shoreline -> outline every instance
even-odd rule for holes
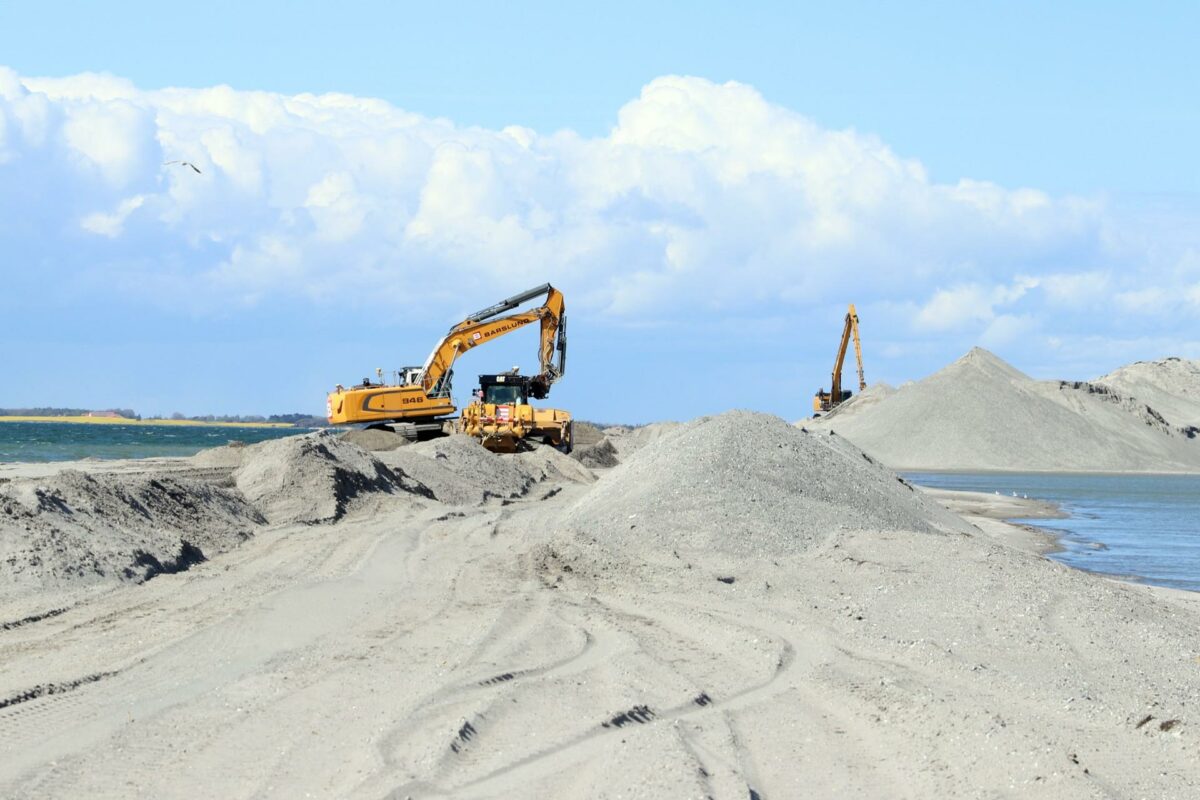
[[[148,419],[141,420],[121,418],[72,416],[0,416],[0,423],[46,423],[153,426],[221,427],[258,428],[300,428],[293,423],[279,422],[213,422],[194,420]]]
[[[1046,556],[1067,550],[1061,543],[1062,534],[1053,530],[1013,520],[1046,519],[1069,519],[1071,515],[1063,511],[1059,505],[1050,501],[1022,498],[971,491],[936,488],[913,484],[919,490],[953,513],[958,515],[992,538],[1036,555]],[[1109,576],[1064,564],[1062,565],[1085,573],[1105,577]]]
[[[1051,501],[1021,498],[970,491],[933,488],[914,484],[918,489],[998,542],[1044,557],[1069,550],[1063,543],[1065,533],[1016,520],[1047,519],[1070,519],[1072,515],[1062,510],[1060,505]],[[1073,563],[1047,558],[1052,563],[1088,575],[1173,596],[1200,598],[1200,591],[1156,584],[1143,576],[1130,573],[1120,574],[1091,570]]]
[[[926,468],[892,467],[888,467],[902,476],[917,474],[956,475],[989,475],[1006,476],[1027,474],[1031,475],[1102,476],[1189,476],[1200,475],[1200,470],[1083,470],[1079,469],[1065,470],[1031,468],[1016,470],[986,469],[980,468]]]

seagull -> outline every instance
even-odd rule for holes
[[[201,170],[196,165],[189,161],[181,160],[173,160],[171,161],[163,162],[163,165],[167,165],[180,164],[189,167],[198,174],[202,174]]]

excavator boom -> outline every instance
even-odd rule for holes
[[[445,337],[436,344],[422,369],[420,382],[426,391],[431,391],[452,367],[455,360],[464,352],[533,322],[541,322],[539,357],[541,372],[535,379],[537,386],[534,396],[541,398],[547,394],[550,386],[562,376],[565,370],[566,330],[563,295],[548,283],[509,298],[469,316],[451,328]],[[539,307],[523,312],[499,316],[542,294],[547,295],[544,303]],[[553,363],[556,349],[558,353],[558,364]]]

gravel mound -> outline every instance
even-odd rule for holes
[[[805,433],[774,416],[743,411],[734,411],[684,424],[652,446],[644,446],[572,506],[565,519],[568,527],[607,548],[634,553],[649,546],[653,551],[679,554],[714,551],[752,557],[775,557],[804,552],[839,528],[931,532],[943,529],[960,529],[962,523],[836,435]]]
[[[572,421],[572,431],[573,445],[577,447],[595,444],[605,437],[602,430],[594,424],[588,422],[577,420]]]
[[[1200,471],[1200,439],[1173,425],[1135,396],[1125,395],[1097,382],[1035,381],[983,349],[975,348],[962,358],[932,376],[858,403],[852,400],[824,418],[799,422],[811,430],[836,431],[882,462],[899,469],[1028,470],[1069,471]]]
[[[669,421],[654,423],[638,427],[612,427],[604,430],[605,437],[611,442],[619,457],[625,457],[648,445],[654,444],[676,433],[683,425],[677,422]]]
[[[432,498],[430,490],[401,469],[387,466],[357,445],[344,441],[328,430],[315,433],[267,441],[244,448],[241,464],[233,473],[237,488],[272,524],[296,522],[310,524],[336,521],[345,515],[354,501],[373,494],[403,492]]]
[[[495,454],[485,449],[473,438],[461,434],[414,444],[394,452],[383,454],[385,462],[411,476],[429,488],[436,500],[453,505],[476,505],[491,499],[516,499],[524,496],[540,483],[547,480],[565,480],[589,484],[595,476],[579,463],[550,446],[535,446],[531,451],[512,454]]]
[[[203,450],[191,457],[191,461],[197,466],[202,468],[235,469],[241,465],[246,448],[246,444],[240,443],[226,445]]]
[[[400,434],[390,431],[378,429],[351,429],[338,433],[339,439],[356,445],[367,451],[376,452],[384,452],[396,449],[410,443],[408,438]]]
[[[0,594],[32,587],[112,581],[141,581],[159,573],[179,571],[242,543],[265,520],[261,513],[235,491],[204,482],[163,475],[120,475],[64,470],[47,478],[15,480],[0,487]]]
[[[616,466],[619,462],[617,451],[610,440],[603,438],[596,443],[582,446],[576,446],[570,456],[589,468],[608,468]]]
[[[1171,425],[1182,428],[1200,428],[1200,361],[1172,357],[1156,361],[1139,362],[1120,368],[1092,382],[1105,386],[1120,394],[1135,398],[1161,414]]]

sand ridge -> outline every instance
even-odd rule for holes
[[[1148,362],[1137,362],[1118,369],[1092,382],[1107,387],[1123,395],[1135,397],[1160,413],[1172,426],[1200,428],[1200,361],[1174,357]]]

